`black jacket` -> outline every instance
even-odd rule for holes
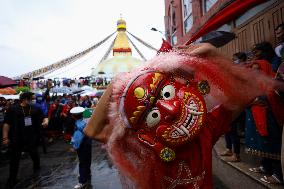
[[[25,107],[23,107],[19,104],[17,104],[10,107],[7,112],[4,119],[4,123],[6,123],[10,125],[9,137],[10,139],[11,145],[27,145],[32,147],[36,145],[40,134],[41,125],[44,118],[44,116],[42,110],[32,105],[29,105]],[[32,121],[32,125],[30,126],[25,126],[25,117],[27,117],[30,116]]]

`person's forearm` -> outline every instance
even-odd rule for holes
[[[99,101],[88,123],[86,128],[84,129],[84,133],[88,136],[93,138],[101,133],[103,129],[106,124],[107,120],[108,108],[108,102],[109,102],[112,91],[112,85],[110,84]]]
[[[10,128],[10,127],[11,126],[6,123],[4,123],[2,131],[3,131],[3,139],[7,139],[8,137],[9,132]]]

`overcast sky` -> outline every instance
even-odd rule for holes
[[[162,35],[158,32],[154,32],[150,30],[153,26],[164,32],[164,0],[79,0],[0,0],[0,65],[1,63],[0,75],[13,77],[53,63],[83,50],[95,44],[116,30],[116,22],[120,17],[120,13],[127,23],[127,29],[131,32],[156,48],[160,48]],[[95,50],[87,56],[64,69],[59,70],[56,76],[76,76],[79,74],[86,75],[90,74],[92,66],[94,68],[106,51],[111,42],[111,38],[106,44]],[[146,58],[151,58],[156,53],[146,48],[133,39]],[[137,52],[132,55],[139,58]]]

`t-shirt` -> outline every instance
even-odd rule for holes
[[[36,144],[39,134],[42,122],[44,117],[42,112],[41,109],[36,107],[32,105],[28,105],[24,107],[18,104],[12,106],[8,109],[4,119],[4,123],[6,123],[11,126],[10,127],[10,139],[12,144],[23,144],[32,146],[36,145]]]

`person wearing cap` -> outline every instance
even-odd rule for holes
[[[33,169],[35,173],[39,171],[40,167],[40,158],[39,154],[37,150],[37,142],[40,135],[40,128],[44,118],[43,113],[40,108],[38,108],[32,104],[32,97],[33,93],[25,92],[20,95],[20,103],[14,104],[8,109],[4,119],[3,136],[3,144],[5,145],[9,144],[11,149],[10,164],[10,170],[8,183],[9,187],[13,187],[16,183],[17,176],[21,154],[24,150],[29,153],[33,162]]]
[[[91,147],[92,141],[90,138],[86,137],[83,131],[86,125],[86,122],[84,118],[83,120],[83,112],[86,110],[82,107],[75,107],[70,110],[70,112],[72,115],[72,117],[76,120],[75,125],[75,131],[72,137],[71,144],[72,142],[73,147],[77,152],[78,157],[79,161],[79,183],[74,186],[74,189],[78,189],[83,188],[87,186],[91,178],[91,168],[90,170],[91,164],[91,151],[92,145]]]

